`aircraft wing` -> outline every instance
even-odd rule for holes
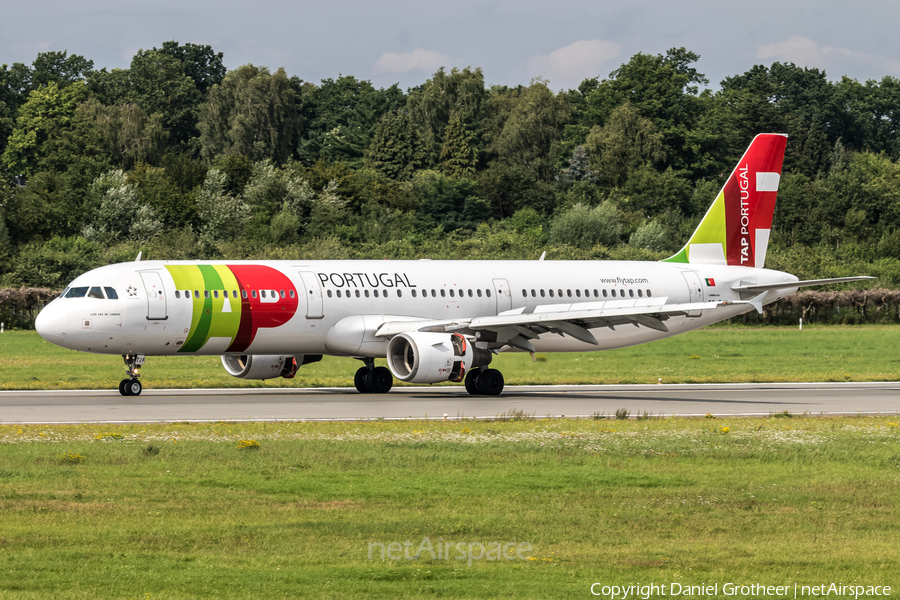
[[[669,317],[739,305],[753,306],[758,312],[762,312],[762,302],[767,293],[763,293],[753,299],[745,301],[719,301],[670,304],[666,303],[667,298],[635,300],[620,300],[594,303],[543,305],[528,314],[522,308],[502,313],[498,315],[449,320],[389,321],[382,324],[374,335],[381,337],[392,337],[399,334],[417,331],[474,333],[488,331],[498,335],[498,341],[529,351],[535,351],[528,339],[535,339],[545,333],[563,334],[593,345],[599,344],[589,329],[601,327],[615,328],[622,325],[642,326],[664,332],[669,332],[664,322]]]

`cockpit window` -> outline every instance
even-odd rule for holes
[[[117,293],[114,288],[110,287],[104,287],[104,289],[106,293],[108,299],[118,299],[118,297]]]
[[[100,287],[91,287],[88,293],[88,297],[92,298],[101,299],[105,299],[102,291]]]
[[[88,291],[88,287],[84,287],[75,287],[71,288],[65,296],[67,298],[84,298]]]

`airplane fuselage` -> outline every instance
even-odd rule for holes
[[[373,335],[385,320],[447,320],[523,312],[746,300],[733,286],[798,281],[794,276],[779,271],[733,266],[610,261],[210,261],[202,262],[150,261],[123,263],[95,269],[75,279],[62,295],[41,312],[40,330],[46,339],[66,348],[94,353],[158,355],[218,355],[319,354],[361,357],[384,357],[387,340]],[[536,351],[588,351],[625,347],[697,329],[753,309],[744,303],[721,309],[671,317],[666,323],[668,331],[638,326],[601,327],[590,330],[598,342],[597,346],[554,331],[531,341]],[[767,295],[766,304],[797,290],[788,287]]]

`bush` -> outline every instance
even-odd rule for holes
[[[591,247],[598,244],[612,246],[618,243],[622,228],[618,210],[610,200],[594,208],[581,204],[577,204],[570,209],[553,219],[550,232],[550,243],[557,245],[567,245],[582,249]]]

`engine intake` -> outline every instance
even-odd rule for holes
[[[227,373],[235,377],[245,379],[262,380],[280,377],[292,379],[300,366],[321,360],[322,355],[301,355],[297,357],[282,355],[221,355],[222,363]]]
[[[395,335],[390,341],[387,348],[387,361],[392,374],[399,380],[411,383],[434,383],[446,381],[462,381],[469,369],[490,364],[492,356],[490,352],[473,347],[463,335],[425,332],[412,332]]]

